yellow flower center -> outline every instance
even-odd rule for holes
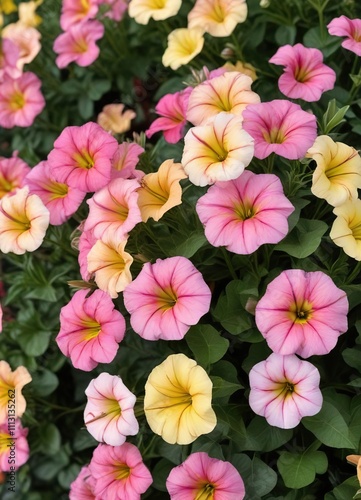
[[[356,240],[361,240],[361,221],[359,216],[358,218],[354,218],[352,221],[351,220],[349,226],[353,236]]]
[[[216,22],[220,23],[224,23],[223,22],[226,16],[226,14],[221,1],[217,0],[213,4],[211,12],[209,13],[209,17]]]
[[[79,152],[73,154],[73,158],[75,162],[76,161],[78,165],[76,166],[87,170],[92,169],[95,163],[93,158],[89,152],[90,151],[84,150],[83,151],[79,153]]]
[[[183,33],[183,36],[177,38],[177,52],[179,52],[181,56],[186,57],[192,55],[196,50],[198,46],[199,41],[196,37],[192,37],[192,33],[186,33],[188,34]]]
[[[166,311],[174,307],[176,303],[178,298],[176,294],[171,287],[168,287],[164,289],[162,288],[158,288],[160,289],[156,291],[156,295],[158,299],[159,308],[163,310],[164,311]]]
[[[290,308],[290,316],[294,323],[303,324],[307,323],[312,317],[313,310],[312,309],[312,304],[311,304],[306,300],[305,300],[300,304],[294,303]]]
[[[52,193],[49,199],[49,201],[60,198],[64,198],[68,193],[68,186],[65,184],[54,181],[50,181],[47,185],[47,190],[51,192]]]
[[[9,398],[9,391],[15,391],[15,387],[13,385],[9,385],[7,382],[2,379],[0,379],[0,407],[2,407],[7,406]]]
[[[303,83],[307,82],[309,78],[309,71],[307,68],[303,67],[297,67],[297,68],[294,74],[296,81]]]
[[[116,468],[115,479],[118,480],[124,480],[128,478],[129,477],[131,473],[131,469],[127,464],[121,463],[116,463]]]
[[[195,500],[213,500],[214,498],[215,486],[211,483],[201,484],[200,490],[197,494],[195,498]]]
[[[147,181],[142,181],[142,187],[152,196],[158,199],[161,203],[163,205],[168,201],[170,193],[165,191],[157,182],[156,186],[154,182],[152,187],[151,187],[150,183],[145,182]],[[153,187],[155,188],[153,189],[151,188]]]
[[[0,433],[0,454],[5,453],[9,450],[8,444],[15,439],[9,435],[11,434],[4,433]]]
[[[241,202],[233,207],[237,217],[238,218],[243,221],[252,218],[257,213],[255,208],[249,203],[245,202]]]
[[[89,12],[90,8],[90,5],[89,0],[80,0],[81,9],[80,13],[84,14],[85,15]]]
[[[15,91],[9,100],[9,105],[12,111],[17,111],[23,108],[25,104],[25,100],[24,95],[21,91]]]
[[[82,325],[84,325],[84,329],[82,330],[83,334],[83,339],[84,341],[88,341],[96,337],[100,334],[101,330],[101,327],[99,323],[94,320],[90,318],[86,318],[88,319],[82,321]]]
[[[276,129],[268,130],[263,130],[262,133],[263,137],[265,141],[271,144],[282,144],[285,140],[286,139],[285,135],[281,129],[275,128]]]
[[[16,184],[9,181],[4,177],[0,175],[0,198],[1,198],[6,194],[12,191],[17,186]]]
[[[361,31],[357,30],[359,29],[354,29],[354,31],[352,35],[352,38],[357,42],[361,42]]]

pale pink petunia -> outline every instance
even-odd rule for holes
[[[91,249],[97,241],[92,231],[82,231],[78,241],[78,248],[79,250],[78,261],[80,269],[80,273],[84,281],[88,281],[91,279],[92,273],[88,271],[88,262],[87,257]]]
[[[20,22],[11,23],[2,28],[1,36],[3,39],[7,39],[11,41],[17,46],[19,53],[16,63],[17,68],[22,74],[24,67],[24,65],[32,62],[41,50],[41,35],[39,31],[33,27],[27,26]],[[21,75],[10,75],[13,77],[17,77]]]
[[[23,127],[27,127],[33,124],[36,116],[40,114],[45,106],[45,100],[40,90],[41,86],[41,82],[37,76],[31,72],[27,72],[22,74],[19,78],[13,79],[6,76],[0,87],[0,126],[7,128],[12,128],[16,126]]]
[[[92,230],[94,235],[98,239],[103,239],[110,235],[116,239],[119,243],[128,238],[128,234],[142,219],[140,211],[137,203],[138,197],[137,190],[141,187],[136,179],[126,179],[118,178],[112,180],[108,185],[94,194],[92,198],[87,201],[89,205],[89,214],[84,226],[85,231]]]
[[[346,49],[355,53],[356,55],[361,56],[361,19],[350,19],[344,15],[333,19],[327,26],[329,34],[332,35],[346,38],[341,45]]]
[[[17,188],[24,186],[24,180],[26,176],[31,170],[29,166],[22,159],[18,157],[18,152],[14,151],[11,158],[0,157],[0,199],[5,195],[10,193]]]
[[[273,353],[266,359],[254,365],[249,374],[250,386],[249,404],[252,410],[257,414],[265,417],[270,425],[285,429],[295,428],[303,417],[315,415],[321,410],[323,399],[319,386],[320,380],[320,374],[316,367],[306,361],[301,360],[292,354],[284,356]]]
[[[125,385],[120,377],[103,372],[95,379],[91,381],[85,391],[87,398],[87,402],[84,412],[84,422],[89,433],[98,441],[114,446],[121,446],[126,440],[126,436],[135,435],[139,432],[139,425],[134,414],[134,406],[136,401],[136,397]]]
[[[0,44],[0,81],[1,83],[6,75],[13,79],[17,78],[21,76],[22,72],[17,66],[17,62],[20,55],[20,51],[18,46],[11,40],[7,38],[2,38]]]
[[[121,313],[115,309],[112,301],[108,294],[100,290],[96,290],[88,297],[89,289],[83,289],[77,291],[68,304],[61,309],[60,316],[60,330],[56,340],[59,348],[64,355],[70,358],[74,367],[86,371],[90,371],[100,363],[110,363],[115,358],[120,342],[124,339],[125,329],[125,320]]]
[[[178,340],[182,339],[191,326],[197,324],[200,318],[210,310],[211,292],[201,274],[186,257],[172,257],[163,260],[159,259],[153,264],[146,263],[137,278],[124,289],[124,303],[126,308],[131,315],[130,321],[134,331],[147,340]]]
[[[230,462],[212,458],[206,452],[197,452],[191,454],[185,461],[178,466],[172,469],[166,481],[166,486],[171,500],[211,499],[216,500],[242,500],[245,495],[245,489],[243,480],[236,468]]]
[[[124,16],[124,15],[128,8],[128,0],[98,0],[98,4],[100,5],[104,5],[108,6],[108,10],[105,12],[104,16],[109,18],[112,19],[117,22],[121,21]]]
[[[100,50],[96,43],[96,41],[102,38],[104,34],[104,28],[103,24],[96,20],[92,20],[73,25],[64,33],[60,34],[54,41],[53,50],[58,56],[55,61],[57,66],[62,69],[74,62],[80,66],[85,67],[91,65],[99,56]]]
[[[319,101],[323,92],[333,89],[336,78],[336,74],[334,70],[323,63],[323,55],[321,51],[315,48],[308,48],[299,43],[293,46],[287,45],[280,47],[276,53],[269,61],[274,64],[284,66],[285,69],[278,82],[279,88],[282,93],[288,97],[294,99],[302,99],[309,102]]]
[[[16,190],[13,194],[9,194],[3,197],[0,201],[0,250],[4,253],[14,253],[20,255],[28,251],[32,252],[41,246],[47,230],[50,216],[48,210],[37,195],[33,194],[29,194],[29,188],[26,186]]]
[[[135,445],[126,442],[123,445],[114,447],[106,444],[101,444],[94,450],[92,459],[89,466],[92,475],[95,479],[95,493],[97,498],[104,500],[140,500],[140,496],[148,489],[152,482],[152,477],[149,471],[143,462],[142,457],[138,449]]]
[[[229,251],[239,254],[249,254],[255,251],[260,245],[268,243],[277,243],[284,238],[288,231],[288,216],[294,211],[294,207],[284,195],[282,185],[278,177],[272,174],[255,174],[246,170],[241,176],[234,180],[225,182],[217,183],[209,188],[208,192],[198,199],[196,210],[201,221],[205,226],[205,236],[213,246],[225,246]]]
[[[69,500],[95,500],[94,488],[95,486],[95,479],[91,475],[88,464],[87,466],[83,466],[77,477],[70,485]]]
[[[304,157],[307,151],[313,144],[317,135],[317,121],[315,115],[302,110],[300,106],[286,100],[272,100],[274,101],[257,104],[249,104],[243,113],[243,128],[254,138],[255,144],[255,157],[259,159],[264,159],[272,153],[275,153],[288,159],[299,159]]]
[[[54,143],[54,149],[48,154],[48,160],[52,175],[59,182],[64,183],[71,187],[87,192],[93,192],[99,190],[109,183],[111,176],[111,163],[113,156],[117,149],[118,145],[117,141],[97,124],[92,122],[89,122],[79,127],[77,126],[70,126],[65,128]]]
[[[346,292],[336,287],[331,278],[321,271],[307,272],[297,269],[285,270],[267,286],[265,295],[261,298],[256,307],[255,314],[256,323],[259,330],[265,338],[269,346],[274,352],[284,355],[297,354],[305,358],[314,355],[323,355],[329,353],[335,346],[339,336],[347,330],[347,324],[348,302]]]
[[[192,91],[192,87],[187,87],[186,89],[172,94],[167,94],[161,98],[155,108],[156,113],[161,116],[154,121],[146,132],[146,135],[148,139],[157,132],[162,131],[165,139],[167,142],[175,144],[183,137],[185,128],[187,122],[186,115],[189,97]]]
[[[136,143],[122,142],[124,143],[119,144],[118,148],[112,159],[112,166],[111,175],[112,179],[119,178],[119,177],[127,179],[132,178],[141,179],[144,174],[145,173],[135,168],[139,162],[140,155],[144,153],[145,149]]]
[[[77,211],[83,200],[86,193],[76,188],[69,187],[65,184],[55,181],[51,173],[48,162],[44,161],[33,167],[26,177],[24,182],[29,188],[30,193],[35,194],[39,197],[50,212],[50,224],[55,225],[61,225],[66,221]]]
[[[30,451],[29,446],[27,441],[28,429],[22,427],[19,417],[15,419],[10,411],[11,407],[9,410],[9,415],[6,422],[2,423],[0,426],[0,472],[7,472],[16,470],[28,461]]]
[[[78,24],[87,20],[95,18],[98,12],[99,6],[99,0],[62,0],[62,8],[60,18],[60,25],[63,31],[68,31],[71,26]]]

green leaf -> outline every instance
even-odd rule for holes
[[[198,363],[206,368],[211,364],[221,359],[227,351],[229,345],[229,341],[221,336],[219,332],[210,325],[197,325],[191,327],[185,337],[188,345],[195,357]]]
[[[241,410],[239,405],[218,405],[214,404],[213,408],[217,415],[217,419],[228,425],[228,430],[227,434],[229,438],[233,440],[240,448],[243,448],[246,441],[246,429],[243,420]]]
[[[262,451],[266,452],[274,450],[280,447],[291,439],[293,435],[293,429],[282,429],[269,425],[265,419],[258,416],[256,416],[251,422],[247,428],[247,441],[245,445],[245,450],[258,451]]]
[[[168,241],[168,254],[171,256],[182,256],[187,258],[191,258],[207,241],[203,232],[202,233],[193,231],[195,232],[189,234],[187,237],[181,236],[177,239],[174,238],[174,241]]]
[[[41,457],[35,464],[32,469],[36,477],[42,481],[52,481],[65,466],[69,464],[69,457],[63,449],[58,453],[51,457]]]
[[[328,104],[327,110],[323,116],[322,121],[322,128],[324,134],[328,134],[337,126],[342,123],[346,121],[344,117],[350,106],[345,106],[339,109],[336,104],[336,99],[332,99]]]
[[[296,453],[282,452],[277,462],[278,469],[282,477],[286,487],[296,489],[302,488],[312,483],[315,479],[316,473],[321,474],[325,473],[327,469],[328,463],[327,457],[325,453],[320,451],[306,451],[303,453]]]
[[[165,483],[170,471],[174,468],[174,464],[168,460],[163,458],[159,461],[158,461],[152,471],[153,481],[152,486],[158,490],[162,491],[167,492],[167,489]]]
[[[345,362],[350,366],[354,368],[360,373],[361,373],[361,346],[357,345],[352,348],[347,348],[342,352],[342,356]]]
[[[53,392],[57,388],[59,383],[58,378],[52,371],[40,367],[38,371],[32,374],[32,384],[31,386],[34,394],[42,397],[47,396]]]
[[[358,480],[356,476],[355,476],[348,479],[338,486],[332,490],[332,494],[333,494],[335,499],[338,500],[349,500],[353,499],[357,492],[360,486]]]
[[[92,117],[94,110],[94,104],[92,100],[85,94],[81,94],[79,98],[78,103],[78,110],[81,117],[85,120],[87,120]]]
[[[277,476],[276,472],[255,456],[252,461],[246,454],[236,454],[231,457],[231,462],[238,470],[244,480],[246,493],[244,500],[258,500],[263,496],[267,495],[277,485]]]
[[[68,467],[60,471],[59,475],[58,476],[58,481],[61,486],[65,489],[67,490],[70,488],[70,484],[76,479],[81,469],[81,466],[77,464],[73,463]]]
[[[297,31],[296,26],[284,25],[280,25],[277,29],[275,33],[275,37],[277,44],[281,46],[286,45],[288,44],[293,45],[295,40]]]
[[[233,383],[223,379],[221,377],[211,376],[211,378],[213,385],[212,394],[212,398],[214,399],[231,395],[238,390],[243,388],[242,385]]]
[[[44,454],[49,455],[54,455],[58,453],[60,449],[61,443],[61,436],[59,431],[57,427],[52,423],[48,423],[41,427],[41,450]]]
[[[295,208],[294,212],[289,216],[288,220],[289,232],[296,226],[299,220],[300,216],[301,210],[310,203],[309,201],[302,198],[292,197],[289,200]]]
[[[340,448],[355,449],[357,444],[349,432],[348,426],[339,411],[331,403],[324,401],[320,412],[312,417],[305,417],[301,420],[304,427],[313,433],[319,441],[328,446],[335,448]]]
[[[317,249],[321,242],[321,239],[328,229],[328,225],[324,222],[317,220],[309,220],[300,218],[297,225],[280,243],[275,246],[275,250],[283,251],[292,256],[298,258],[304,258],[309,256]]]
[[[340,41],[338,38],[330,36],[326,31],[321,32],[319,27],[313,27],[303,36],[303,42],[306,47],[316,47],[322,51],[325,57],[327,57],[334,53],[340,46]]]
[[[103,95],[105,93],[110,90],[111,86],[111,82],[107,80],[92,80],[88,89],[87,94],[89,98],[93,101],[96,101],[100,99]]]
[[[73,442],[73,450],[76,451],[80,451],[97,446],[98,442],[92,437],[86,429],[83,429],[78,431],[75,435]]]

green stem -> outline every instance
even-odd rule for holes
[[[225,261],[227,265],[229,271],[231,275],[234,280],[238,280],[238,277],[234,269],[233,268],[229,254],[225,247],[221,247],[221,251],[223,255]]]
[[[361,270],[361,261],[358,261],[355,267],[349,276],[347,280],[347,284],[351,284],[352,282],[357,276]]]

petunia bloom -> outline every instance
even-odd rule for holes
[[[19,53],[16,64],[17,69],[23,73],[24,65],[32,62],[41,50],[41,35],[39,31],[33,27],[27,26],[20,22],[15,23],[11,23],[4,27],[1,34],[2,38],[10,40],[18,47]]]
[[[247,16],[247,7],[246,0],[196,0],[196,3],[188,15],[188,28],[200,28],[204,31],[215,37],[226,37],[232,34],[237,24],[245,21]]]
[[[124,16],[125,13],[128,9],[128,1],[126,0],[98,0],[98,4],[100,5],[104,5],[108,6],[108,10],[104,13],[104,16],[109,18],[112,19],[117,22],[121,21]]]
[[[88,465],[83,466],[77,477],[70,485],[69,500],[95,500],[94,488],[95,486],[95,480],[92,476]]]
[[[24,179],[31,169],[22,159],[17,156],[17,152],[14,152],[11,158],[0,157],[0,199],[7,194],[12,193],[16,188],[24,187]]]
[[[178,340],[182,339],[191,326],[197,324],[200,318],[210,310],[211,292],[201,274],[187,258],[178,256],[162,260],[158,259],[154,264],[146,263],[137,278],[124,289],[124,303],[126,308],[131,315],[130,321],[134,331],[147,340]]]
[[[6,75],[13,79],[17,78],[22,75],[22,71],[17,67],[17,62],[19,58],[20,52],[18,47],[12,40],[5,38],[0,38],[0,82],[2,82]]]
[[[140,499],[140,495],[148,489],[152,482],[152,477],[149,471],[142,461],[142,457],[137,447],[130,443],[125,442],[123,445],[114,447],[106,444],[100,444],[94,451],[89,467],[91,473],[95,480],[95,496],[104,500],[113,500]]]
[[[342,248],[346,254],[358,261],[361,261],[361,199],[353,199],[347,201],[341,205],[334,208],[333,212],[337,217],[332,226],[330,233],[330,237],[336,245]]]
[[[285,270],[267,286],[266,293],[259,301],[256,307],[255,314],[256,323],[259,330],[265,338],[270,348],[276,353],[284,355],[297,354],[305,358],[314,355],[321,355],[329,353],[335,346],[339,336],[347,330],[347,324],[348,302],[346,293],[335,285],[329,276],[322,272],[307,272],[297,269]]]
[[[242,500],[245,495],[245,490],[244,483],[238,471],[230,462],[212,458],[206,452],[197,452],[191,454],[183,463],[172,469],[166,481],[166,486],[171,500],[201,499],[228,500]]]
[[[102,38],[104,34],[104,28],[103,24],[96,20],[91,20],[70,26],[66,32],[61,34],[55,39],[53,47],[54,52],[58,55],[55,62],[60,69],[64,68],[73,62],[80,66],[85,67],[91,65],[99,56],[100,50],[96,43],[96,41]]]
[[[254,81],[259,77],[257,77],[256,68],[251,64],[246,62],[238,61],[234,64],[228,61],[222,67],[228,71],[236,71],[240,73],[244,74],[248,76]]]
[[[78,251],[79,249],[78,261],[80,269],[80,273],[84,281],[89,281],[93,275],[88,270],[88,264],[87,257],[91,249],[97,241],[92,232],[93,231],[86,231],[82,230],[84,225],[82,223],[81,228],[77,228],[82,231],[77,241]]]
[[[128,12],[130,17],[135,19],[136,22],[143,25],[147,24],[152,17],[155,21],[164,20],[177,14],[182,4],[181,0],[131,0],[128,7]]]
[[[189,86],[187,88],[173,94],[167,94],[161,98],[155,108],[156,113],[161,116],[154,121],[146,132],[147,138],[151,138],[156,132],[162,131],[166,141],[173,144],[177,143],[183,136],[187,120],[186,115],[189,97],[192,90]]]
[[[300,106],[286,100],[272,100],[274,101],[257,104],[249,104],[243,113],[243,128],[254,138],[255,144],[255,157],[259,159],[264,159],[273,152],[280,156],[290,159],[299,159],[304,157],[307,151],[315,141],[317,134],[317,124],[316,117],[311,113],[303,111]]]
[[[98,12],[99,4],[99,0],[62,0],[62,8],[60,18],[60,25],[63,31],[68,31],[71,26],[75,25],[88,20],[95,18]]]
[[[27,175],[24,182],[29,188],[30,194],[36,194],[42,201],[50,213],[50,224],[55,225],[61,225],[75,213],[81,204],[84,198],[86,193],[76,188],[72,188],[63,183],[56,182],[51,174],[50,168],[47,162],[43,161],[31,169]]]
[[[93,192],[99,190],[109,183],[111,176],[111,160],[118,147],[117,141],[97,124],[92,122],[89,122],[79,127],[77,126],[70,126],[65,128],[54,143],[54,149],[49,153],[48,158],[50,169],[54,179],[69,186],[85,192]]]
[[[251,103],[260,103],[259,95],[251,90],[252,79],[244,74],[237,72],[227,72],[222,75],[205,81],[193,89],[189,99],[187,113],[187,119],[195,125],[204,125],[211,122],[219,113],[224,112],[241,116],[244,109]]]
[[[336,74],[334,70],[323,63],[323,55],[320,50],[313,48],[308,48],[299,43],[293,46],[287,45],[280,47],[276,53],[269,61],[274,64],[284,66],[285,70],[279,79],[278,83],[280,91],[289,98],[300,99],[310,102],[319,101],[323,92],[333,89],[336,78]]]
[[[6,422],[2,423],[0,426],[0,472],[7,472],[16,470],[27,462],[29,457],[29,446],[27,441],[28,429],[22,427],[20,419],[12,417],[9,411],[9,415]]]
[[[0,201],[0,251],[7,253],[11,252],[19,255],[23,254],[27,251],[31,252],[39,248],[43,241],[49,224],[50,215],[48,210],[37,195],[33,194],[29,194],[29,190],[26,185],[24,188],[17,189],[15,193],[4,196]]]
[[[172,69],[176,70],[181,66],[186,64],[196,57],[202,50],[204,43],[203,31],[197,28],[193,29],[185,28],[180,28],[171,32],[168,36],[168,45],[163,55],[162,60],[163,65]]]
[[[168,443],[185,445],[193,442],[201,435],[210,433],[215,428],[217,420],[211,405],[212,393],[212,383],[205,370],[194,361],[183,354],[175,354],[167,357],[165,361],[153,369],[149,376],[145,386],[144,410],[149,425],[153,432],[159,435]]]
[[[144,172],[135,169],[135,168],[139,162],[139,158],[142,153],[146,150],[136,143],[132,142],[124,142],[119,144],[118,148],[113,157],[112,162],[111,177],[112,179],[119,178],[129,179],[132,178],[140,179],[144,174]]]
[[[24,386],[32,381],[32,377],[28,371],[24,366],[19,366],[16,370],[12,371],[10,366],[6,361],[2,360],[0,362],[0,424],[8,423],[9,417],[13,418],[22,417],[26,409],[26,401],[21,391]],[[14,407],[12,407],[13,401],[14,399]],[[9,411],[11,408],[11,414]]]
[[[282,185],[278,177],[272,174],[255,174],[246,170],[241,176],[234,180],[215,184],[211,186],[206,194],[199,198],[196,206],[196,210],[201,221],[205,226],[205,236],[213,246],[225,246],[228,250],[238,254],[249,254],[255,251],[260,245],[268,243],[277,243],[283,239],[288,231],[287,217],[294,211],[294,207],[284,195]]]
[[[134,406],[136,401],[136,397],[124,384],[120,377],[103,372],[96,378],[91,381],[85,391],[87,398],[87,402],[84,412],[84,421],[88,431],[96,440],[114,446],[119,446],[124,443],[128,435],[136,435],[139,430],[139,426],[134,414]]]
[[[160,166],[157,172],[148,174],[143,177],[141,181],[141,187],[138,192],[138,203],[141,213],[143,222],[146,222],[150,217],[157,221],[169,210],[174,207],[181,204],[182,189],[180,185],[180,180],[187,178],[181,163],[176,163],[172,160],[166,160]]]
[[[264,417],[270,425],[285,429],[295,428],[303,417],[316,415],[321,409],[323,398],[319,388],[320,374],[316,367],[292,354],[284,356],[273,353],[265,360],[254,365],[249,374],[250,386],[249,405],[255,413]]]
[[[341,45],[346,49],[355,53],[356,55],[361,56],[361,19],[350,19],[344,15],[333,19],[327,26],[329,34],[332,35],[346,38]]]
[[[132,119],[136,118],[136,113],[132,110],[124,110],[124,104],[117,104],[109,104],[103,107],[97,118],[97,122],[103,129],[112,134],[121,134],[127,132],[130,128],[130,124]]]
[[[42,22],[42,18],[36,14],[36,9],[42,4],[43,0],[29,0],[31,1],[21,2],[18,6],[19,23],[27,27],[37,27]]]
[[[35,119],[42,111],[45,106],[45,100],[40,90],[41,86],[41,82],[37,76],[31,72],[26,72],[16,79],[5,77],[0,87],[0,126],[7,128],[12,128],[16,126],[25,127],[31,126]]]
[[[331,205],[335,207],[341,205],[351,198],[358,198],[357,188],[361,188],[361,158],[357,151],[352,147],[340,142],[335,142],[328,136],[322,135],[317,138],[314,144],[308,151],[306,156],[316,161],[317,166],[313,174],[311,192],[319,198],[325,199]]]
[[[239,177],[252,160],[254,151],[254,142],[251,136],[242,128],[242,117],[236,116],[223,112],[215,116],[214,122],[208,125],[193,127],[187,132],[185,139],[185,145],[181,162],[192,183],[199,186],[203,186],[219,181],[227,181]]]
[[[74,367],[86,371],[90,371],[100,363],[110,363],[115,358],[120,342],[124,339],[125,329],[125,320],[121,313],[115,309],[112,301],[108,294],[100,290],[95,290],[88,298],[89,289],[84,289],[76,292],[68,304],[61,309],[60,316],[60,330],[56,340],[59,348],[64,355],[70,358]]]

